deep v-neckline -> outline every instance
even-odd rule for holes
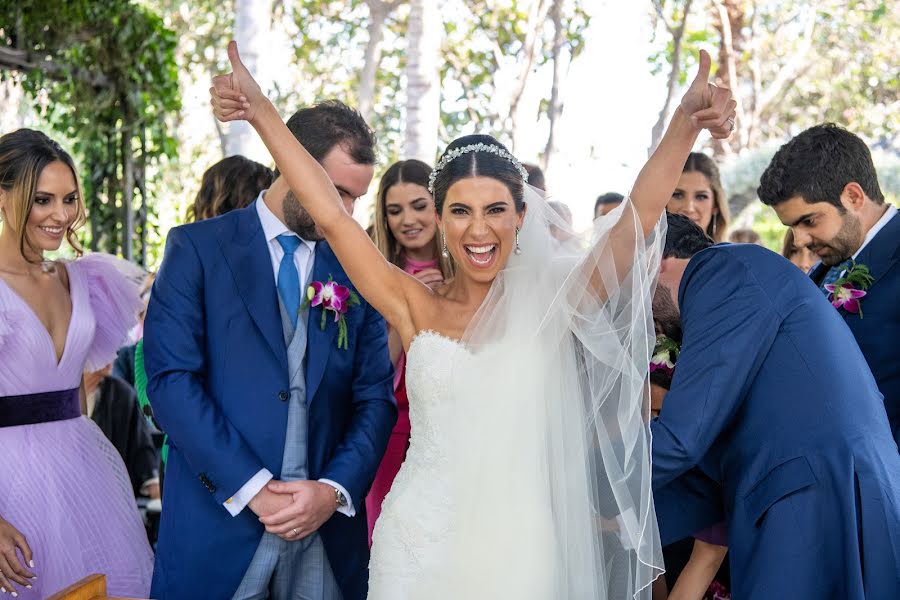
[[[68,288],[70,303],[70,314],[63,342],[62,354],[57,354],[56,344],[50,331],[30,304],[1,276],[0,281],[9,291],[12,296],[22,305],[26,312],[35,322],[49,346],[50,355],[53,357],[56,368],[59,369],[67,357],[75,318],[76,304],[71,271],[67,269]]]

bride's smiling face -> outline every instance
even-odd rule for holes
[[[522,226],[525,210],[518,214],[510,189],[503,183],[490,177],[476,176],[455,181],[447,190],[439,226],[443,229],[446,244],[460,271],[475,281],[489,283],[506,264],[510,254],[515,249],[516,228]]]

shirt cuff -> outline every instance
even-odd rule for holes
[[[269,481],[273,479],[273,474],[264,468],[258,472],[246,483],[230,498],[222,504],[233,517],[241,513],[249,503],[263,488]]]
[[[333,480],[325,479],[319,479],[318,481],[331,486],[339,490],[343,494],[347,501],[347,506],[339,507],[338,506],[337,511],[349,517],[353,517],[357,514],[351,497],[343,486]]]
[[[153,477],[143,482],[143,483],[139,491],[142,495],[146,495],[146,491],[150,486],[155,485],[159,485],[160,481],[159,477]]]

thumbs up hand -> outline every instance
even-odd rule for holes
[[[728,138],[734,128],[735,109],[737,104],[729,89],[719,87],[709,82],[711,59],[707,51],[701,50],[699,57],[699,68],[696,76],[681,101],[681,108],[691,120],[695,127],[709,130],[713,138],[720,139]]]
[[[224,122],[236,120],[243,120],[252,121],[257,114],[261,105],[267,101],[259,86],[242,62],[239,55],[236,42],[232,41],[228,44],[228,56],[233,72],[213,77],[212,86],[209,90],[214,113],[219,120]]]

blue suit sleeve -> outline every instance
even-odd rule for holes
[[[394,370],[390,360],[387,342],[387,327],[382,316],[366,303],[365,319],[360,331],[354,359],[352,391],[354,407],[353,416],[342,441],[319,477],[335,481],[345,487],[357,508],[362,505],[383,456],[392,431],[397,419],[397,409],[393,391]]]
[[[722,431],[727,428],[740,406],[774,340],[782,320],[762,284],[745,264],[726,252],[714,248],[696,255],[685,271],[681,304],[684,337],[670,392],[666,396],[660,416],[651,423],[652,438],[653,488],[659,489],[698,464]]]
[[[698,469],[692,469],[661,488],[654,490],[654,505],[660,533],[661,542],[664,546],[693,535],[725,519],[721,487]]]
[[[155,416],[170,439],[183,455],[192,470],[222,505],[264,466],[206,391],[203,383],[207,370],[206,363],[203,268],[195,246],[184,230],[176,228],[169,233],[163,262],[153,288],[145,322],[144,357],[148,381],[147,392]]]

